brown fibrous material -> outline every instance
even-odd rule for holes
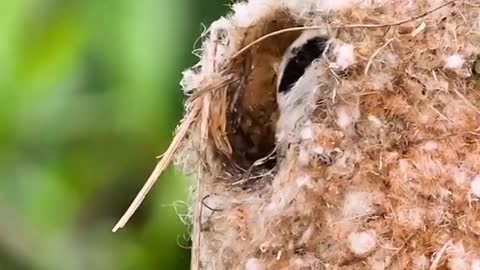
[[[233,13],[213,23],[204,42],[199,64],[184,74],[183,87],[190,96],[185,115],[196,114],[178,149],[177,162],[195,175],[192,200],[194,210],[193,257],[192,268],[200,269],[480,269],[480,124],[480,83],[473,66],[480,54],[480,1],[404,0],[362,2],[353,0],[330,1],[253,0],[233,5]],[[353,45],[355,61],[342,71],[334,63],[339,56],[332,51],[327,54],[326,72],[320,83],[321,94],[308,124],[298,130],[299,138],[293,139],[283,154],[276,153],[275,126],[278,116],[275,88],[278,65],[285,50],[304,28],[326,28],[333,42]]]

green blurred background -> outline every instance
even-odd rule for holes
[[[191,54],[195,41],[203,30],[202,23],[206,25],[227,11],[227,0],[0,0],[0,270],[153,269],[188,269],[190,257],[188,231],[175,212],[173,205],[178,206],[179,213],[186,213],[188,208],[180,202],[188,199],[188,181],[172,168],[162,177],[143,205],[125,229],[113,234],[110,230],[127,207],[150,173],[157,161],[155,157],[164,151],[172,137],[174,128],[181,115],[183,98],[179,85],[181,72],[197,61]]]

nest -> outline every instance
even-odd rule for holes
[[[480,50],[480,1],[437,1],[417,0],[367,1],[343,0],[339,1],[251,0],[233,5],[231,14],[212,23],[201,51],[199,64],[185,72],[182,85],[188,97],[185,118],[178,129],[177,136],[153,179],[176,153],[178,163],[195,176],[193,195],[194,219],[192,268],[202,269],[480,269],[480,81],[477,73]],[[331,49],[326,55],[325,74],[319,83],[309,120],[297,128],[295,136],[289,137],[281,154],[276,137],[277,108],[275,84],[280,60],[286,49],[300,34],[302,29],[322,28],[339,48],[346,44],[353,50],[353,58],[345,60],[340,50]]]

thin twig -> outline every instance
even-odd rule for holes
[[[409,22],[414,21],[427,16],[432,13],[442,8],[454,3],[459,0],[452,0],[445,3],[433,9],[419,15],[406,19],[391,23],[383,24],[362,24],[342,25],[337,28],[379,28],[395,26],[401,25]],[[295,27],[287,28],[272,32],[261,37],[250,43],[241,49],[232,56],[232,60],[236,58],[248,50],[252,47],[265,40],[269,38],[283,33],[299,31],[307,30],[324,29],[324,26],[303,26],[301,27]]]
[[[447,248],[451,245],[452,241],[453,240],[450,240],[444,244],[441,249],[437,252],[433,261],[429,269],[430,270],[436,270],[441,259]]]
[[[341,28],[381,28],[386,27],[397,26],[413,21],[420,19],[429,15],[434,12],[438,11],[438,10],[454,3],[459,0],[452,0],[450,1],[445,3],[439,6],[421,14],[407,19],[391,23],[383,24],[359,24],[345,25],[339,27]]]
[[[212,194],[207,194],[209,195],[204,196],[202,200],[201,201],[202,205],[204,206],[208,209],[214,212],[219,212],[223,211],[223,209],[215,208],[209,206],[205,201],[207,199],[212,196],[210,195]]]
[[[255,45],[271,37],[285,33],[290,32],[300,31],[307,30],[322,29],[325,27],[319,26],[304,26],[300,27],[295,27],[287,28],[272,32],[263,36],[252,42],[247,45],[241,49],[232,56],[232,60],[236,58]]]
[[[453,89],[456,94],[466,105],[479,114],[480,114],[480,110],[473,104],[462,94],[455,88],[457,87],[453,87]]]
[[[371,56],[365,68],[364,73],[366,75],[368,75],[368,72],[370,67],[372,63],[374,58],[378,55],[381,50],[382,50],[391,43],[394,39],[395,38],[391,38],[383,45],[374,52]]]
[[[446,116],[440,112],[440,111],[433,107],[433,105],[428,106],[443,119],[454,125],[456,125],[456,123],[454,122]]]
[[[255,161],[245,172],[243,176],[242,175],[242,180],[237,181],[232,184],[232,185],[236,185],[240,183],[243,183],[249,180],[253,179],[258,178],[258,175],[254,175],[252,178],[251,176],[253,169],[260,166],[270,160],[274,159],[274,157],[273,157],[277,152],[277,150],[278,146],[275,146],[273,150],[267,155]]]
[[[233,82],[233,76],[229,74],[219,74],[221,79],[216,83],[211,85],[208,85],[208,87],[203,87],[199,89],[189,97],[188,101],[191,102],[195,101],[197,99],[202,96],[206,93],[216,92],[218,90],[224,89],[224,87],[222,86],[228,85]]]
[[[178,149],[181,143],[184,139],[188,132],[192,123],[194,122],[196,118],[200,108],[199,103],[195,103],[192,109],[187,116],[185,120],[181,125],[171,144],[170,145],[160,161],[157,164],[154,170],[127,210],[112,230],[114,232],[121,228],[123,228],[141,204],[146,196],[158,179],[161,174],[168,166],[171,162],[175,153]]]

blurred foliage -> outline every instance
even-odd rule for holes
[[[153,269],[189,269],[189,254],[187,232],[172,206],[175,202],[188,200],[188,181],[172,169],[163,176],[144,204],[124,230],[114,234],[109,231],[129,204],[155,165],[157,156],[167,147],[183,108],[183,98],[179,85],[182,71],[196,61],[191,54],[194,42],[203,30],[201,23],[207,25],[227,10],[226,0],[81,0],[1,0],[0,6],[0,270]],[[178,203],[180,213],[187,211],[185,205]]]

